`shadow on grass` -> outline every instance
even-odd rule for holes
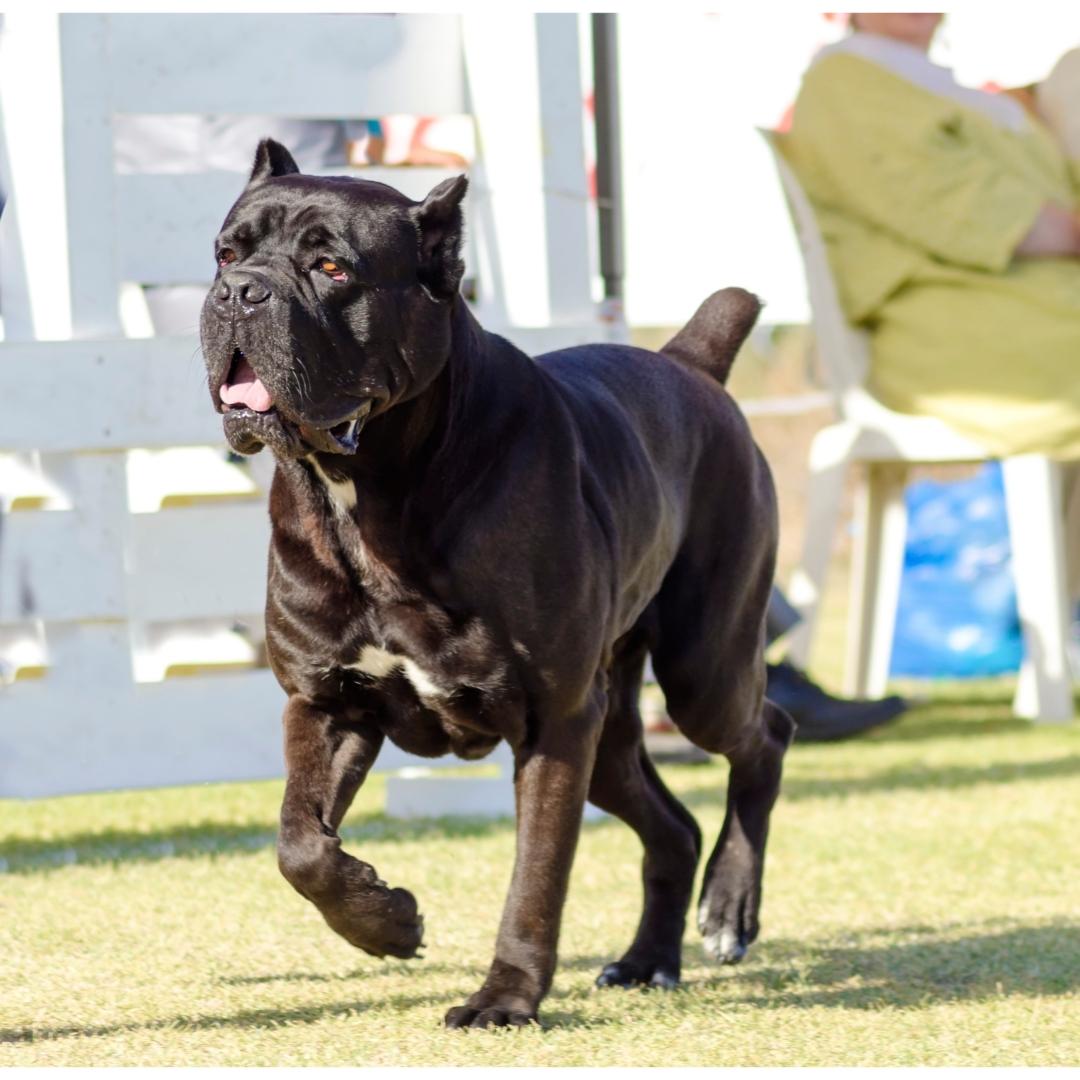
[[[202,857],[272,849],[276,842],[277,828],[213,824],[178,827],[153,833],[130,830],[109,830],[66,834],[46,840],[27,839],[3,840],[0,849],[7,873],[47,873],[70,865],[97,865],[116,862],[148,862],[171,858]],[[462,819],[446,818],[403,821],[389,819],[382,815],[370,815],[355,819],[341,829],[342,838],[362,857],[362,844],[383,842],[406,843],[434,838],[477,837],[514,829],[511,819]]]
[[[701,993],[724,991],[723,1009],[837,1008],[841,1009],[926,1008],[945,1002],[1062,995],[1080,988],[1080,925],[1061,923],[1005,926],[998,923],[969,927],[908,927],[858,933],[842,944],[820,944],[782,939],[767,943],[747,966],[685,983],[692,994],[656,997],[688,1013],[715,1005],[701,1000]],[[374,1007],[373,1001],[352,999],[296,1008],[269,1008],[166,1018],[131,1023],[0,1029],[0,1045],[159,1030],[182,1032],[220,1028],[263,1029],[290,1023],[315,1023],[328,1018],[356,1016]],[[402,1011],[434,1005],[452,1006],[461,1000],[461,991],[411,995],[382,993],[378,988],[379,975],[401,975],[395,966],[383,972],[361,970],[341,976],[296,972],[220,980],[233,986],[274,982],[364,982],[380,1009],[390,1008]],[[625,1021],[587,1006],[595,991],[579,988],[554,991],[541,1010],[544,1028],[563,1029],[622,1025]],[[566,958],[560,969],[598,971],[612,957],[580,956]],[[460,974],[463,984],[478,982],[481,971],[476,966],[445,964],[437,970]],[[612,988],[598,993],[615,995],[627,992]]]
[[[179,1032],[226,1028],[271,1028],[290,1023],[314,1023],[327,1018],[354,1016],[372,1008],[372,1003],[363,1001],[345,1001],[295,1008],[271,1008],[247,1010],[230,1014],[211,1014],[193,1017],[181,1016],[149,1021],[99,1025],[79,1025],[46,1027],[0,1028],[0,1044],[56,1040],[74,1037],[106,1037],[118,1034],[160,1030]],[[378,1003],[380,1007],[388,1006],[406,1009],[434,1004],[442,1001],[446,995],[397,995],[384,996]]]
[[[937,790],[954,790],[982,784],[998,784],[1073,776],[1080,773],[1080,755],[1070,755],[1041,760],[1017,762],[997,762],[981,766],[941,766],[907,765],[861,776],[832,778],[786,777],[782,784],[782,796],[788,800],[819,797],[828,795],[847,796],[864,793],[930,789]]]
[[[734,1004],[758,1008],[813,1008],[822,1006],[848,1009],[917,1008],[955,1001],[974,1001],[1021,996],[1034,997],[1065,994],[1080,988],[1080,924],[1057,923],[995,929],[991,926],[953,936],[939,928],[902,929],[893,933],[907,940],[882,940],[882,933],[858,935],[843,945],[808,946],[805,942],[777,941],[763,949],[764,962],[728,976],[718,974],[694,985],[704,990],[736,982],[755,989],[739,994]]]
[[[847,797],[858,794],[926,790],[955,790],[983,784],[998,784],[1074,776],[1080,773],[1080,754],[1035,761],[1011,762],[997,762],[983,766],[952,766],[936,767],[913,764],[857,776],[824,777],[784,776],[781,787],[781,798],[787,802],[832,796]],[[717,804],[726,781],[721,779],[716,789],[702,788],[680,794],[680,800],[689,807]]]
[[[119,830],[70,834],[47,840],[17,840],[4,843],[2,851],[7,873],[20,874],[51,872],[72,865],[96,865],[118,862],[144,862],[272,850],[276,841],[276,829],[211,825],[176,827],[156,834]],[[807,777],[788,775],[781,786],[784,801],[910,790],[954,790],[982,784],[1000,784],[1080,775],[1080,754],[1035,761],[994,763],[983,766],[932,767],[914,764],[852,777]],[[374,815],[343,827],[342,836],[353,852],[363,857],[365,843],[409,843],[433,838],[480,837],[513,831],[511,819],[425,819],[405,822]],[[725,781],[725,771],[718,768],[717,786],[682,793],[679,799],[689,807],[718,804]]]

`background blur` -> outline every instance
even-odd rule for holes
[[[767,305],[731,383],[776,474],[782,517],[779,581],[785,581],[801,547],[809,440],[834,417],[814,348],[802,265],[771,155],[757,129],[781,125],[814,50],[844,33],[835,17],[744,9],[716,14],[627,13],[615,22],[616,175],[621,186],[622,298],[606,298],[600,263],[598,170],[593,21],[589,15],[68,15],[29,10],[6,14],[0,34],[0,184],[9,200],[0,225],[0,308],[6,341],[0,356],[0,685],[0,715],[9,714],[0,795],[216,776],[229,769],[204,759],[202,733],[190,730],[187,758],[162,763],[146,710],[186,716],[204,700],[241,724],[229,694],[244,704],[244,732],[221,760],[247,761],[247,776],[277,771],[277,689],[263,665],[261,614],[269,459],[229,460],[205,397],[195,331],[217,227],[240,187],[259,134],[278,133],[308,170],[375,176],[419,198],[446,174],[471,172],[466,289],[483,323],[533,352],[604,337],[658,348],[711,291],[733,283],[752,289]],[[949,16],[932,54],[970,85],[1020,86],[1043,77],[1063,50],[1080,41],[1080,13],[1063,9],[1020,24],[1018,15],[972,9]],[[53,784],[31,779],[56,768],[55,746],[88,730],[71,715],[89,680],[113,686],[88,703],[127,731],[126,753],[96,768],[71,767]],[[226,535],[256,556],[223,581],[211,538]],[[833,648],[810,656],[812,670],[836,686],[841,660]],[[936,476],[967,475],[973,466],[932,469]],[[847,557],[848,529],[840,529],[837,558]],[[331,143],[312,136],[338,125]]]

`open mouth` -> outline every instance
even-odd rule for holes
[[[229,372],[219,392],[223,410],[248,408],[257,413],[264,413],[273,410],[273,401],[271,395],[241,350],[237,346],[233,352]]]
[[[240,348],[235,346],[227,376],[219,390],[220,410],[224,415],[224,426],[229,443],[242,453],[252,453],[265,444],[279,452],[291,455],[314,450],[328,453],[351,454],[356,452],[360,432],[372,407],[370,398],[343,419],[327,424],[308,421],[293,421],[282,414],[275,405],[272,396]]]

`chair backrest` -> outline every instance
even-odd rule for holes
[[[845,395],[862,386],[869,367],[869,337],[867,333],[852,326],[843,313],[828,258],[827,250],[810,201],[783,151],[783,133],[765,129],[758,129],[773,153],[804,263],[811,309],[818,346],[829,387],[841,411]]]

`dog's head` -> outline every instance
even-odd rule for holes
[[[253,454],[266,444],[281,457],[298,457],[313,451],[352,454],[366,420],[420,393],[435,379],[450,353],[450,309],[461,279],[462,198],[468,185],[464,175],[442,182],[419,204],[381,183],[352,178],[301,175],[289,151],[269,138],[259,144],[249,183],[229,213],[216,240],[217,275],[202,308],[201,335],[213,405],[223,414],[226,437],[236,451]]]

